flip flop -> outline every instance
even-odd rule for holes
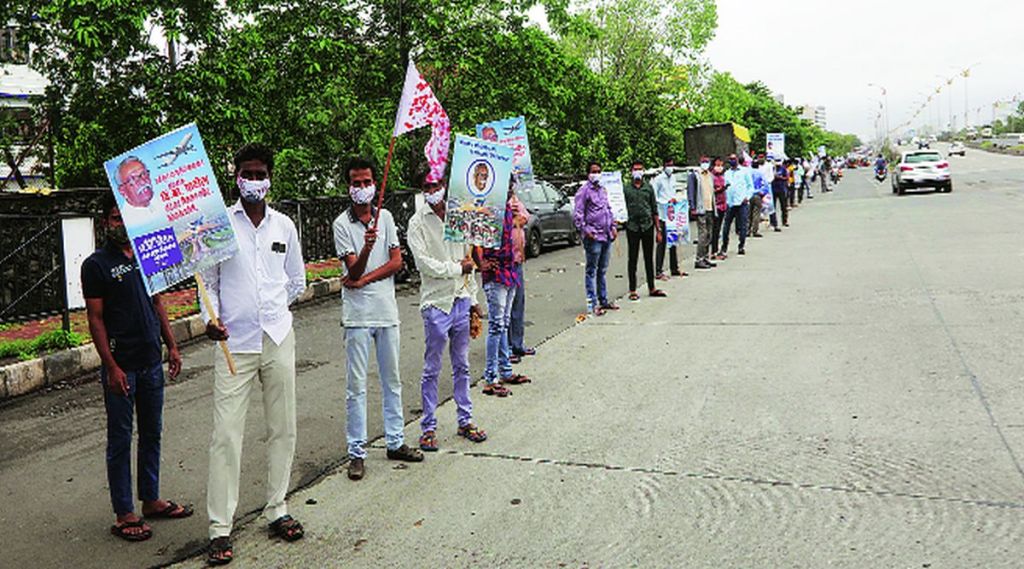
[[[145,515],[146,518],[151,519],[180,519],[187,518],[193,515],[194,511],[192,505],[188,505],[180,506],[172,501],[168,501],[168,505],[161,511]]]
[[[111,533],[115,536],[130,542],[139,542],[147,540],[152,537],[152,531],[149,527],[139,533],[128,533],[126,530],[130,528],[143,528],[146,524],[142,518],[131,522],[123,522],[119,525],[116,524],[111,526]]]

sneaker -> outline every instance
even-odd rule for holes
[[[424,456],[422,452],[416,449],[413,449],[404,443],[403,445],[396,449],[387,449],[387,458],[390,460],[394,460],[406,462],[421,462],[424,460]]]
[[[738,250],[738,255],[745,255],[745,249],[742,248]]]
[[[348,468],[348,477],[350,480],[357,481],[362,479],[365,474],[365,470],[364,459],[360,458],[355,458],[350,461]]]
[[[774,230],[772,231],[776,232],[780,232],[783,230],[778,227],[776,227],[772,229]]]
[[[696,263],[695,262],[694,268],[698,270],[709,270],[713,267],[706,261],[701,261]]]

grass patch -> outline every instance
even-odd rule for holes
[[[994,146],[992,142],[987,140],[981,143],[980,146],[983,149],[989,149],[993,147]]]
[[[7,340],[0,343],[0,359],[16,358],[22,360],[29,360],[49,352],[67,349],[80,346],[87,342],[86,336],[75,332],[66,332],[62,330],[53,330],[42,334],[32,340],[24,339]]]
[[[341,268],[335,267],[324,267],[326,268],[308,269],[306,272],[306,276],[307,282],[311,282],[319,280],[323,280],[331,278],[339,277],[343,274]]]

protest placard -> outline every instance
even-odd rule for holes
[[[462,135],[456,135],[449,179],[444,238],[448,241],[465,243],[490,248],[501,247],[504,216],[509,183],[513,165],[514,151],[512,147],[485,140]]]
[[[104,166],[128,233],[133,250],[143,274],[146,288],[151,295],[163,291],[203,270],[232,257],[237,251],[237,242],[215,177],[196,125],[189,124],[146,143],[105,162]]]
[[[534,176],[525,119],[523,116],[519,116],[477,125],[476,130],[478,138],[512,147],[514,151],[512,174],[517,192],[532,189],[534,184]]]
[[[687,196],[680,192],[670,199],[666,206],[666,216],[665,221],[666,233],[663,237],[666,243],[670,247],[675,247],[679,245],[690,241],[689,216],[689,204]]]
[[[767,133],[766,146],[766,156],[777,160],[781,160],[787,158],[785,151],[785,133]]]
[[[628,213],[625,200],[621,171],[601,172],[600,183],[607,193],[609,202],[615,222],[624,223],[628,220]]]

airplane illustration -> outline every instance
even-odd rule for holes
[[[521,128],[523,120],[519,120],[518,122],[513,125],[504,127],[503,129],[505,135],[509,135],[517,131]]]
[[[165,158],[164,162],[161,165],[161,167],[167,167],[174,163],[177,159],[179,157],[186,154],[195,149],[191,143],[192,133],[188,133],[173,150],[155,156],[156,159]]]

